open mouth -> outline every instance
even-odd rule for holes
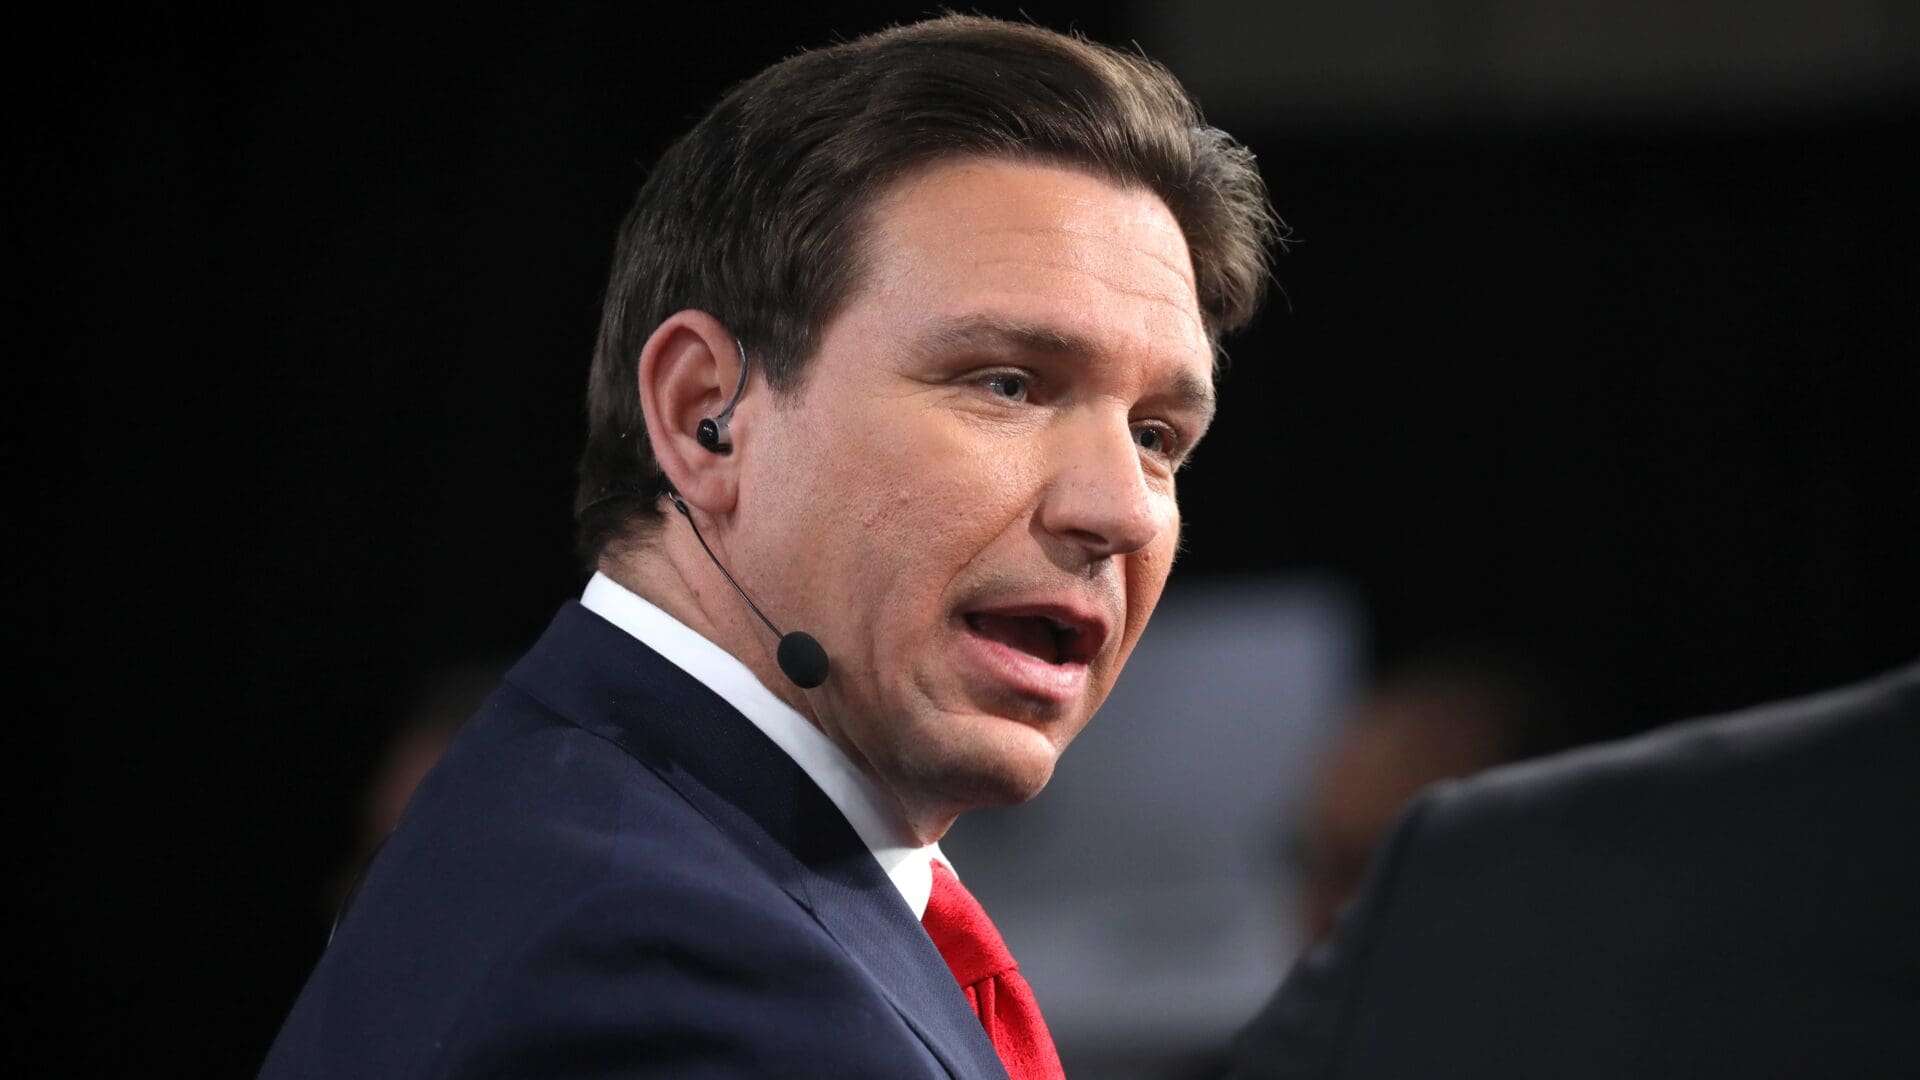
[[[1049,616],[977,612],[965,614],[964,618],[970,630],[981,636],[1054,665],[1083,664],[1091,657],[1090,635],[1074,625]]]

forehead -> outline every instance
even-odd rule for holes
[[[1176,368],[1211,376],[1212,350],[1198,306],[1190,253],[1178,223],[1157,195],[1065,167],[964,157],[924,168],[895,183],[876,202],[868,220],[866,282],[851,303],[890,323],[891,337],[922,337],[968,319],[1045,329],[1110,357],[1123,357],[1149,368]]]

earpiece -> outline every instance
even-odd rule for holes
[[[731,398],[718,416],[700,419],[696,429],[696,440],[704,449],[716,454],[729,454],[732,448],[728,432],[728,421],[745,389],[748,373],[748,359],[743,343],[736,338],[736,344],[740,357],[740,371],[736,388]]]
[[[687,506],[669,483],[663,490],[677,512],[686,519],[702,549],[749,608],[778,640],[776,660],[782,672],[801,689],[814,689],[824,683],[830,671],[830,659],[817,639],[803,631],[782,633],[751,599],[707,544]],[[748,360],[744,344],[735,338],[740,355],[740,375],[734,394],[718,416],[700,419],[696,429],[696,441],[711,453],[728,454],[732,449],[727,430],[728,420],[745,389],[748,371]]]

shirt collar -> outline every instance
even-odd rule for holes
[[[582,605],[630,635],[722,697],[787,754],[842,813],[917,917],[923,919],[932,887],[931,860],[936,857],[951,868],[952,864],[936,844],[915,846],[898,804],[867,776],[817,727],[764,686],[744,663],[668,613],[599,572],[594,573],[581,598]]]

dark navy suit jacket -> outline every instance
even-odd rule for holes
[[[366,878],[268,1055],[263,1077],[585,1077],[643,1076],[1004,1077],[993,1048],[921,925],[844,817],[782,750],[711,690],[579,604],[569,603],[427,776]]]
[[[1408,810],[1372,868],[1370,881],[1328,942],[1305,956],[1235,1047],[1234,1078],[1384,1078],[1920,1077],[1920,664],[1853,688],[1700,721],[1439,787]]]

